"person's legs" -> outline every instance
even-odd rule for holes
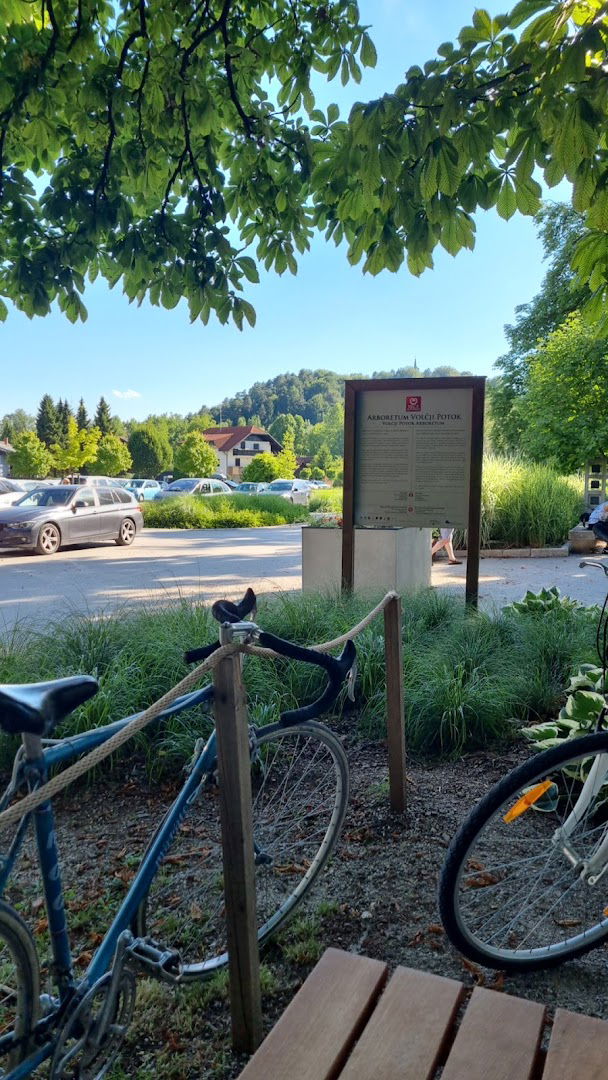
[[[603,541],[608,542],[608,521],[598,521],[592,525],[592,529],[594,533],[597,538]]]
[[[456,559],[453,548],[452,540],[453,534],[453,530],[452,530],[449,537],[445,541],[445,545],[446,551],[448,555],[448,560],[451,565],[460,565],[461,561]]]

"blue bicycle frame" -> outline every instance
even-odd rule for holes
[[[22,846],[29,822],[33,817],[52,948],[53,962],[60,1001],[56,1009],[39,1021],[34,1030],[33,1042],[37,1033],[46,1037],[46,1043],[7,1075],[7,1080],[18,1080],[29,1075],[53,1053],[55,1041],[47,1034],[76,994],[80,997],[110,968],[121,933],[132,926],[138,907],[149,889],[157,870],[202,782],[216,767],[216,737],[213,731],[194,763],[184,784],[165,817],[147,852],[113,921],[82,978],[74,979],[63,896],[59,857],[52,806],[49,800],[22,818],[6,855],[0,856],[0,896],[2,896]],[[44,778],[53,766],[64,763],[104,743],[135,718],[130,716],[103,727],[61,740],[45,748],[40,762],[23,761],[18,778],[27,778],[28,770],[34,770]],[[206,686],[179,698],[158,717],[159,721],[190,708],[209,703],[213,695],[213,686]],[[5,793],[0,802],[0,811],[5,810],[11,796]],[[0,1040],[0,1054],[4,1047],[9,1036]]]

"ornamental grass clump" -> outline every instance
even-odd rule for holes
[[[577,522],[583,507],[583,487],[579,478],[562,476],[549,466],[496,456],[487,456],[484,460],[482,483],[482,547],[539,547],[561,545],[566,541],[569,531]]]

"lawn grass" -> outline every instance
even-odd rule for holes
[[[406,737],[410,750],[422,754],[452,754],[514,737],[520,725],[552,717],[562,700],[564,686],[579,663],[594,660],[595,612],[583,609],[550,611],[540,618],[528,613],[466,614],[458,599],[431,590],[403,598],[403,633]],[[79,673],[89,673],[100,679],[100,692],[63,723],[62,734],[75,733],[145,708],[187,672],[183,651],[216,639],[217,629],[205,607],[187,600],[160,611],[153,609],[104,617],[67,617],[43,634],[17,631],[0,645],[0,682],[36,681]],[[260,600],[258,621],[270,631],[305,645],[335,638],[360,620],[378,597],[306,594],[285,594]],[[258,724],[276,721],[279,711],[295,707],[318,694],[322,679],[316,668],[280,659],[270,662],[252,657],[246,664],[245,677],[252,720]],[[385,681],[382,619],[378,619],[358,637],[357,707],[353,722],[366,737],[381,738],[385,735]],[[150,772],[161,775],[181,764],[193,748],[195,739],[210,729],[210,719],[192,710],[165,721],[152,737],[143,734],[125,751],[132,754],[134,746],[145,754]],[[5,740],[5,765],[12,741]]]

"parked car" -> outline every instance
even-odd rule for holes
[[[242,482],[236,486],[235,493],[240,494],[255,495],[259,494],[267,488],[268,484],[263,482]]]
[[[264,496],[275,495],[286,499],[295,504],[307,505],[308,503],[311,490],[307,482],[302,480],[276,479],[269,484],[264,491],[259,494]]]
[[[157,492],[154,500],[160,500],[173,497],[195,495],[207,496],[231,494],[231,488],[222,481],[212,478],[183,478],[172,482],[164,491]]]
[[[125,482],[124,486],[127,490],[131,491],[140,502],[153,500],[159,492],[163,490],[162,486],[158,481],[151,479],[133,479]]]
[[[65,545],[111,539],[121,546],[130,545],[143,525],[141,506],[132,494],[119,487],[102,487],[71,485],[61,485],[37,489],[24,495],[13,506],[0,509],[0,547],[32,549],[39,554],[53,554]]]
[[[28,492],[36,489],[37,488],[43,488],[52,486],[51,482],[49,481],[34,479],[19,479],[18,482],[22,490],[22,494],[27,491]]]
[[[0,506],[7,506],[12,504],[22,497],[26,489],[22,486],[20,481],[16,481],[6,477],[0,477]]]
[[[212,479],[219,479],[228,486],[231,490],[235,490],[238,486],[237,482],[229,478],[223,473],[212,473]]]
[[[95,475],[74,475],[76,476],[66,478],[66,483],[74,485],[84,485],[97,487],[101,486],[108,487],[119,487],[123,486],[122,482],[118,479],[105,476]]]

